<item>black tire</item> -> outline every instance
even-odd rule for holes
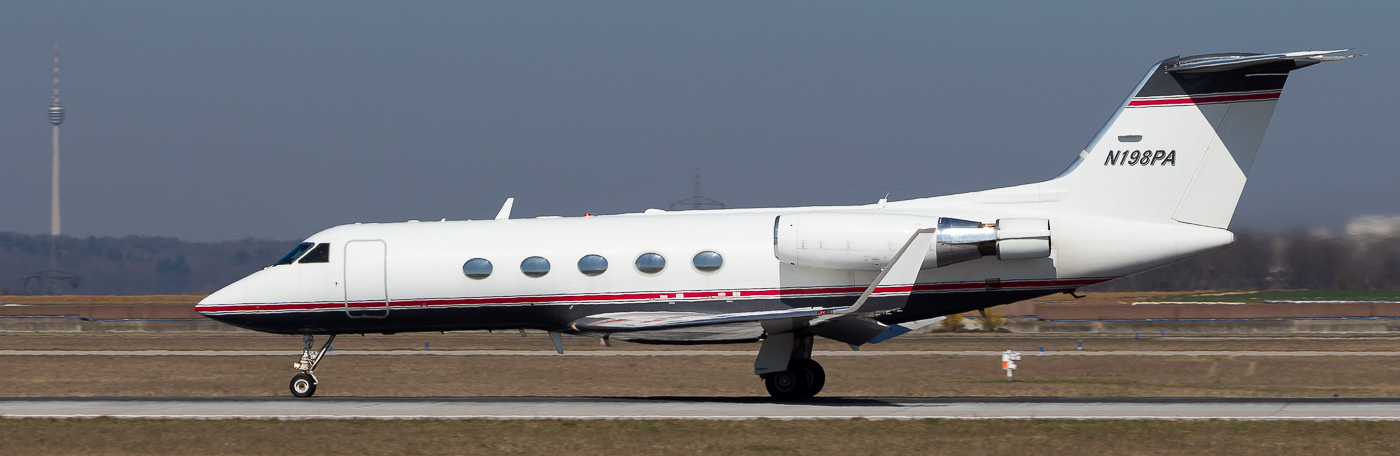
[[[801,397],[805,385],[793,371],[787,370],[768,374],[763,377],[766,389],[773,398],[779,400],[789,400]]]
[[[821,365],[815,361],[810,359],[798,359],[790,362],[789,368],[798,378],[803,388],[797,397],[802,398],[809,398],[814,396],[820,392],[823,388],[825,383],[825,372]]]
[[[316,391],[317,382],[314,376],[306,373],[302,373],[294,376],[290,383],[289,387],[293,395],[300,398],[311,397]]]

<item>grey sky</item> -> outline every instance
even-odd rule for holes
[[[168,235],[201,241],[257,236],[293,240],[337,224],[361,221],[491,217],[505,197],[515,196],[517,216],[631,212],[689,197],[693,169],[702,168],[706,196],[740,207],[873,202],[885,194],[904,199],[1024,183],[1052,177],[1068,165],[1153,62],[1169,56],[1228,51],[1281,51],[1352,47],[1371,56],[1302,70],[1289,80],[1232,226],[1275,231],[1338,226],[1358,214],[1400,214],[1396,128],[1400,6],[1392,3],[1178,2],[1076,4],[981,2],[950,6],[927,2],[335,2],[5,2],[0,13],[0,231],[47,233],[49,165],[49,66],[52,40],[63,46],[64,232],[76,235]]]

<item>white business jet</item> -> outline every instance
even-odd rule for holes
[[[1261,54],[1230,53],[1168,58],[1152,66],[1133,92],[1064,172],[1044,182],[963,194],[854,206],[668,211],[561,218],[509,219],[510,200],[494,220],[352,224],[334,227],[311,236],[276,263],[207,296],[195,310],[215,320],[252,330],[304,336],[304,349],[289,389],[298,397],[312,396],[318,384],[313,372],[337,334],[477,330],[545,330],[562,354],[561,333],[656,344],[762,343],[753,368],[774,398],[791,399],[815,396],[825,384],[825,371],[811,356],[814,337],[824,337],[856,346],[892,338],[943,316],[1059,293],[1155,268],[1230,245],[1235,237],[1227,228],[1289,72],[1319,63],[1353,57],[1340,50]],[[314,335],[330,336],[317,350]]]

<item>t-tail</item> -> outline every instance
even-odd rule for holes
[[[1229,53],[1169,58],[1155,65],[1068,170],[1055,179],[1042,184],[1042,189],[1063,192],[1065,204],[1079,211],[1122,219],[1155,222],[1175,221],[1210,227],[1227,229],[1289,72],[1323,62],[1349,58],[1355,55],[1332,55],[1346,50],[1260,54]]]

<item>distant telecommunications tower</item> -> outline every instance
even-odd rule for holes
[[[692,197],[671,203],[668,210],[677,210],[678,207],[684,210],[687,205],[692,210],[710,209],[714,208],[723,209],[726,207],[724,203],[705,197],[701,193],[700,174],[698,168],[695,171],[694,192]]]
[[[59,145],[59,129],[64,119],[64,109],[61,104],[59,93],[59,62],[58,45],[55,41],[54,45],[53,70],[53,82],[52,103],[48,110],[48,120],[53,125],[52,138],[52,182],[51,217],[51,236],[58,236],[61,232],[61,227],[59,189],[60,164]]]

